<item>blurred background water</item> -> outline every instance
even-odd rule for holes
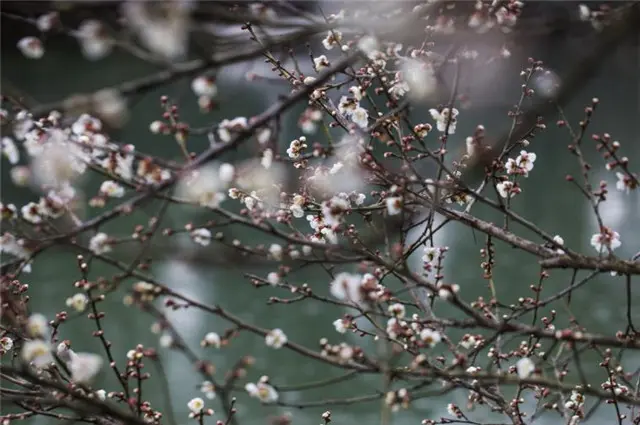
[[[321,336],[335,343],[343,340],[376,350],[356,335],[337,335],[331,323],[345,313],[341,308],[309,301],[288,305],[267,305],[268,296],[287,296],[272,288],[253,289],[243,273],[264,275],[273,269],[237,262],[225,262],[217,250],[158,237],[153,252],[160,257],[151,271],[170,287],[206,304],[218,304],[249,322],[265,328],[282,328],[291,340],[315,349]],[[598,227],[585,198],[563,177],[579,171],[576,159],[567,152],[569,137],[565,129],[558,129],[549,120],[549,130],[535,138],[529,149],[539,155],[530,177],[523,182],[524,194],[514,199],[513,208],[551,234],[559,234],[572,249],[592,254],[589,239]],[[75,92],[87,92],[153,72],[158,69],[118,52],[99,62],[85,61],[78,48],[64,40],[50,40],[44,58],[36,62],[24,58],[10,45],[2,45],[2,87],[18,88],[35,101],[44,103],[57,100]],[[232,117],[256,115],[274,102],[282,87],[237,78],[250,68],[245,63],[218,76],[219,108],[206,116],[200,113],[187,80],[166,86],[131,102],[131,118],[125,127],[111,133],[112,139],[135,144],[137,150],[179,160],[180,153],[171,138],[149,134],[148,123],[160,117],[159,97],[163,94],[180,101],[181,115],[196,127]],[[166,313],[189,345],[204,359],[209,359],[217,366],[219,378],[241,356],[251,354],[257,361],[249,370],[246,382],[254,382],[262,375],[269,375],[276,386],[293,386],[343,374],[291,352],[267,349],[262,338],[243,334],[222,350],[200,349],[199,342],[207,331],[223,332],[230,324],[193,309]],[[601,102],[588,134],[610,132],[635,167],[640,154],[638,51],[632,46],[622,48],[604,63],[598,77],[585,86],[565,110],[575,124],[592,97],[597,96]],[[477,92],[490,92],[492,97],[460,112],[457,135],[451,141],[463,146],[464,138],[481,122],[489,135],[498,136],[510,124],[505,112],[519,97],[518,73],[524,58],[516,54],[499,72],[483,81]],[[61,249],[35,260],[32,274],[24,275],[23,282],[30,284],[31,309],[51,317],[65,308],[64,300],[75,292],[73,284],[80,276],[75,266],[74,253]],[[571,311],[590,331],[612,333],[625,327],[624,280],[603,274],[575,293]],[[461,285],[461,296],[466,299],[491,295],[481,275],[479,250],[483,247],[483,237],[458,224],[452,224],[436,236],[436,244],[451,247],[443,269],[447,280]],[[591,182],[608,181],[611,195],[602,208],[605,223],[620,233],[623,245],[615,254],[628,258],[640,250],[640,198],[637,190],[629,195],[615,191],[615,174],[606,171],[589,138],[585,141],[587,158],[594,166]],[[158,337],[149,331],[154,319],[122,304],[122,293],[105,302],[105,330],[117,359],[123,360],[126,352],[139,344],[158,347]],[[508,305],[527,293],[527,287],[537,281],[539,269],[534,259],[499,243],[497,265],[494,279],[500,300]],[[187,423],[187,402],[197,394],[201,377],[180,353],[161,350],[178,423]],[[290,412],[295,424],[306,425],[318,424],[325,407],[297,409],[274,406],[263,406],[239,392],[238,419],[242,425],[264,424],[268,417]],[[384,388],[380,377],[363,376],[333,386],[304,392],[283,392],[280,399],[290,403],[343,398],[373,393]],[[445,416],[448,401],[464,406],[467,393],[461,392],[417,401],[407,410],[393,414],[394,425],[418,424],[423,418]],[[101,352],[101,347],[91,335],[94,324],[83,316],[75,317],[62,327],[61,337],[71,339],[75,350]],[[331,408],[334,423],[378,423],[380,416],[380,401]],[[8,162],[1,161],[2,200],[20,206],[38,197],[37,193],[15,187],[10,183]],[[323,269],[310,267],[295,273],[291,283],[307,283],[317,292],[326,294],[330,278]],[[571,45],[538,52],[544,61],[561,75],[571,64],[567,60]],[[208,217],[177,208],[166,217],[162,227],[181,227],[189,220],[204,223]],[[123,217],[105,229],[114,236],[129,235],[142,216]],[[568,285],[570,271],[553,271],[543,293],[548,295]],[[302,106],[287,116],[280,146],[300,135],[295,123]],[[159,384],[152,380],[143,391],[155,407],[167,407]],[[584,371],[598,385],[605,378],[594,357]],[[233,230],[233,237],[253,243],[271,242],[238,228]],[[96,386],[115,391],[118,387],[112,374],[102,373]],[[205,135],[190,140],[190,148],[197,152],[209,145]],[[117,272],[95,262],[91,271],[92,278]],[[589,423],[606,424],[613,416],[603,408]],[[640,357],[630,354],[622,359],[629,371],[640,366]],[[477,206],[476,213],[487,219],[502,221],[496,213]],[[94,193],[101,180],[95,176],[84,183],[87,194]],[[428,122],[427,104],[412,114]],[[243,151],[230,153],[224,160],[233,161],[247,155]],[[542,417],[540,424],[558,424],[559,417]],[[640,302],[640,289],[634,287],[633,304]],[[123,261],[131,253],[113,254]],[[48,422],[41,418],[30,422],[39,425]],[[197,258],[190,255],[190,250],[198,250]],[[221,410],[217,400],[212,407]],[[153,213],[153,204],[146,212]]]

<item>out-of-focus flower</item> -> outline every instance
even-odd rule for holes
[[[345,272],[342,272],[335,276],[334,280],[330,283],[330,293],[336,298],[341,301],[351,302],[355,304],[361,304],[363,301],[363,294],[361,289],[362,285],[362,276]]]
[[[101,193],[109,197],[117,198],[121,198],[124,194],[124,188],[120,184],[116,182],[111,180],[107,180],[102,183],[100,187],[100,193]]]
[[[210,381],[207,380],[203,381],[200,387],[200,391],[204,393],[206,398],[210,400],[214,399],[216,396],[215,387],[213,383]]]
[[[250,396],[257,398],[263,403],[273,403],[277,401],[279,397],[279,395],[275,389],[270,385],[264,382],[258,382],[257,384],[249,383],[245,386],[245,390],[249,393]]]
[[[176,59],[186,54],[189,35],[190,12],[194,2],[187,1],[179,1],[159,3],[151,2],[128,1],[123,4],[123,14],[131,28],[136,31],[143,45],[151,51],[168,59]],[[162,13],[152,13],[151,8],[159,8],[164,9]]]
[[[18,163],[20,158],[19,151],[14,142],[10,137],[2,137],[2,153],[8,160],[10,164],[14,165]]]
[[[200,76],[191,81],[191,87],[193,91],[196,96],[205,96],[211,98],[215,97],[217,93],[217,87],[213,78],[208,76]]]
[[[115,89],[104,89],[95,93],[92,98],[95,113],[106,123],[115,128],[121,128],[126,122],[129,117],[126,99],[122,95],[120,91]]]
[[[107,56],[112,50],[114,43],[113,39],[108,34],[105,27],[100,21],[90,19],[82,22],[79,27],[76,35],[81,46],[82,53],[87,59],[94,60],[98,60]]]
[[[39,59],[43,57],[45,51],[42,42],[38,38],[34,37],[24,37],[18,42],[17,46],[24,56],[30,59]]]
[[[204,347],[210,346],[216,348],[220,348],[221,346],[221,342],[222,342],[220,337],[217,333],[213,332],[208,332],[205,336],[203,340],[201,341],[201,345]]]
[[[32,364],[37,368],[44,368],[54,361],[50,345],[39,339],[24,342],[21,353],[21,357],[24,362],[28,364]]]
[[[516,369],[519,379],[525,379],[531,376],[535,370],[535,364],[529,357],[525,357],[518,360],[516,364]]]
[[[387,209],[387,213],[390,215],[396,215],[401,213],[402,211],[403,203],[403,199],[400,197],[388,197],[385,201]]]
[[[94,254],[100,255],[111,252],[112,250],[110,239],[106,233],[101,232],[98,233],[90,239],[89,248]]]
[[[203,246],[207,246],[210,244],[212,236],[210,231],[205,228],[200,228],[191,230],[190,235],[194,242],[198,244]]]

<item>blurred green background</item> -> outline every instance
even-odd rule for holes
[[[339,308],[308,301],[291,305],[267,305],[268,296],[289,296],[272,288],[253,289],[243,273],[265,275],[273,268],[221,261],[213,245],[206,249],[189,242],[157,237],[154,253],[162,259],[154,263],[153,273],[170,287],[206,304],[219,304],[245,320],[265,328],[282,328],[291,340],[315,349],[323,335],[335,344],[343,340],[375,350],[374,346],[354,335],[340,335],[333,330],[332,322],[346,312]],[[589,239],[598,227],[585,198],[564,177],[578,172],[577,161],[565,150],[570,138],[564,129],[556,129],[551,119],[547,131],[535,138],[529,149],[538,155],[534,170],[522,184],[525,193],[514,200],[513,208],[551,234],[560,234],[569,247],[592,255]],[[2,88],[13,87],[38,102],[53,102],[76,92],[88,92],[157,71],[157,68],[117,52],[99,62],[86,61],[75,44],[61,38],[47,41],[45,57],[37,61],[24,59],[12,45],[2,44]],[[111,132],[112,139],[136,145],[136,150],[179,160],[179,151],[172,138],[150,135],[148,123],[160,117],[159,97],[164,94],[180,102],[181,115],[196,127],[241,115],[250,116],[259,113],[285,91],[281,86],[247,82],[237,76],[245,65],[218,76],[219,108],[210,114],[200,113],[187,81],[179,81],[132,101],[131,118],[123,129]],[[342,374],[294,353],[269,349],[259,337],[243,334],[222,350],[199,348],[199,342],[207,331],[222,332],[230,326],[222,321],[194,309],[166,313],[186,341],[202,357],[216,364],[219,379],[241,356],[249,354],[257,359],[244,382],[254,382],[262,375],[269,375],[276,386],[293,386]],[[640,153],[638,73],[638,51],[629,45],[604,63],[598,77],[585,86],[565,110],[574,123],[581,119],[583,107],[596,95],[601,103],[588,134],[607,132],[622,143],[622,149],[636,171]],[[37,259],[30,274],[23,276],[23,283],[30,283],[31,309],[51,317],[65,308],[65,299],[75,292],[73,284],[80,277],[72,252],[59,249]],[[625,327],[624,280],[604,274],[573,295],[572,310],[582,325],[594,332],[612,333]],[[491,296],[481,273],[479,252],[485,238],[455,223],[437,234],[436,243],[451,247],[445,263],[446,280],[460,285],[463,299]],[[610,197],[602,207],[604,222],[621,234],[622,246],[615,254],[628,258],[640,250],[640,197],[637,190],[629,196],[615,190],[616,175],[606,171],[589,138],[585,142],[586,155],[593,165],[592,185],[602,180],[609,182]],[[478,123],[484,124],[489,135],[498,136],[509,124],[505,111],[519,98],[518,72],[524,58],[515,53],[500,79],[502,87],[492,90],[494,97],[485,105],[461,111],[457,133],[451,142],[463,146],[464,139]],[[137,345],[158,346],[158,337],[149,331],[154,319],[122,304],[123,291],[105,302],[105,331],[117,358],[124,364],[125,353]],[[528,294],[528,285],[536,283],[539,269],[534,259],[499,243],[495,279],[500,301],[509,304]],[[200,377],[182,354],[161,349],[178,424],[188,422],[187,401],[199,394]],[[290,412],[296,425],[318,424],[325,407],[302,409],[260,405],[239,391],[238,419],[242,425],[265,424],[268,417]],[[374,376],[362,376],[354,380],[311,391],[281,393],[281,401],[292,403],[341,398],[373,393],[384,388],[381,378]],[[445,416],[448,401],[464,407],[467,392],[456,392],[443,397],[418,400],[409,409],[393,415],[395,425],[417,424],[423,419]],[[98,341],[91,336],[94,324],[83,316],[71,319],[61,330],[61,337],[72,339],[75,351],[102,352]],[[334,424],[379,423],[380,401],[331,408]],[[10,165],[2,159],[2,202],[14,202],[18,207],[38,197],[37,193],[13,186],[8,175]],[[322,269],[309,267],[293,275],[290,282],[300,284],[306,282],[319,293],[327,293],[329,277]],[[173,209],[160,226],[180,228],[187,222],[204,223],[209,217],[184,209]],[[538,56],[561,75],[570,65],[563,47],[545,49],[547,56]],[[141,215],[122,218],[106,227],[107,233],[125,237],[145,218]],[[160,384],[152,378],[143,391],[154,407],[167,411]],[[300,135],[295,123],[303,106],[288,114],[279,147]],[[553,271],[542,295],[549,295],[567,285],[570,271]],[[596,386],[606,379],[595,358],[587,356],[585,371]],[[255,233],[236,228],[232,235],[248,243],[270,243],[269,238],[258,239]],[[95,388],[118,389],[113,374],[103,372]],[[118,272],[94,261],[91,270],[92,277],[113,275]],[[98,175],[84,182],[87,195],[93,195],[102,179]],[[209,145],[205,136],[190,139],[190,149],[197,152]],[[640,358],[629,353],[622,361],[630,371],[640,366]],[[614,416],[601,408],[589,423],[602,424]],[[485,218],[503,222],[496,213],[477,207],[476,213]],[[426,123],[428,104],[412,114]],[[542,417],[540,424],[558,424],[558,416]],[[224,161],[236,161],[247,152],[231,152]],[[568,315],[558,307],[561,318],[555,326],[567,325]],[[481,406],[470,417],[479,420],[485,415]],[[199,250],[198,262],[188,260],[191,250]],[[633,304],[640,302],[640,289],[634,287]],[[127,251],[113,254],[124,261],[132,254]],[[150,205],[144,212],[152,214],[157,205]],[[324,137],[319,132],[311,141],[322,141]],[[47,420],[40,418],[29,423],[44,424]],[[222,411],[217,400],[212,403],[215,410]],[[185,261],[170,258],[178,252]]]

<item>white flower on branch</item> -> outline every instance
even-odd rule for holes
[[[504,181],[497,184],[496,188],[501,197],[506,198],[511,198],[517,194],[521,193],[521,189],[517,184],[511,181]]]
[[[425,343],[427,347],[432,348],[439,343],[443,339],[440,333],[434,330],[428,328],[424,328],[420,333],[420,337],[421,341]]]
[[[281,329],[277,328],[272,330],[266,335],[265,340],[266,345],[272,348],[277,349],[282,348],[286,344],[288,340],[286,335]]]
[[[210,231],[205,228],[199,228],[191,231],[190,235],[194,242],[202,246],[207,246],[210,244],[212,236]]]
[[[20,156],[19,151],[14,142],[10,137],[2,137],[2,153],[8,160],[10,164],[14,165],[18,163]]]
[[[216,390],[214,384],[210,381],[207,380],[203,381],[200,387],[200,391],[204,393],[204,394],[207,399],[212,400],[216,397]]]
[[[197,397],[190,400],[187,405],[192,415],[197,415],[201,413],[204,408],[204,402],[202,398]]]
[[[101,255],[112,251],[111,242],[109,236],[105,233],[102,232],[98,233],[90,239],[89,248],[94,254]]]
[[[326,50],[332,50],[335,46],[339,45],[342,39],[342,34],[340,31],[336,30],[329,30],[326,37],[323,39],[322,43]]]
[[[533,361],[529,357],[525,357],[518,360],[516,364],[516,369],[519,379],[525,379],[531,376],[535,370],[536,367]]]
[[[444,108],[441,112],[436,109],[430,109],[429,111],[432,117],[436,122],[438,131],[443,132],[447,131],[447,124],[448,126],[448,134],[454,134],[456,130],[457,122],[457,116],[459,115],[459,111],[455,108],[452,108],[450,113],[449,108]]]
[[[216,333],[214,332],[210,332],[206,334],[204,338],[201,342],[201,346],[206,347],[210,346],[216,348],[220,348],[222,342],[221,337]]]
[[[195,95],[199,97],[204,96],[210,98],[216,97],[217,91],[217,87],[215,84],[215,80],[211,77],[202,75],[196,78],[191,82],[191,88]]]
[[[46,318],[43,314],[35,313],[30,315],[27,321],[26,326],[27,335],[33,338],[44,338],[48,333],[48,322]]]
[[[387,213],[390,215],[397,215],[401,213],[402,212],[403,204],[403,198],[401,197],[388,197],[385,201],[387,209]]]
[[[54,360],[50,345],[42,340],[32,340],[24,342],[21,353],[21,357],[24,362],[32,365],[37,368],[43,368],[51,364]]]
[[[121,198],[124,194],[124,188],[118,183],[112,180],[107,180],[102,183],[100,187],[100,192],[106,196],[116,198]]]
[[[24,56],[30,59],[39,59],[43,57],[45,51],[42,42],[38,38],[34,37],[24,37],[18,42],[17,46],[18,48]]]
[[[115,41],[109,36],[105,27],[101,22],[97,20],[90,19],[82,22],[79,27],[76,33],[76,36],[80,44],[83,55],[90,60],[98,60],[107,56],[112,50]]]
[[[340,272],[330,284],[330,291],[333,296],[339,300],[353,303],[357,305],[363,303],[363,294],[361,290],[362,284],[362,276],[345,272]]]
[[[603,253],[605,249],[610,253],[614,250],[621,246],[621,242],[619,233],[606,226],[602,228],[600,233],[594,234],[591,238],[591,245],[595,248],[598,253]]]
[[[78,312],[83,312],[86,308],[89,302],[89,299],[86,294],[82,293],[78,293],[68,298],[65,303],[67,307],[71,307]]]
[[[265,382],[258,382],[257,384],[249,383],[245,385],[245,389],[250,396],[257,398],[263,403],[274,403],[278,400],[279,396],[276,390],[272,386]]]

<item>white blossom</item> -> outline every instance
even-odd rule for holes
[[[403,199],[400,197],[389,197],[384,201],[386,202],[387,212],[390,215],[396,215],[401,213],[402,211],[403,203]]]
[[[116,198],[121,198],[124,194],[124,188],[118,183],[112,180],[107,180],[102,183],[100,187],[100,192],[105,195],[109,197]]]
[[[251,383],[246,384],[245,389],[249,394],[251,396],[259,399],[263,403],[273,403],[277,401],[279,397],[279,395],[275,389],[270,385],[266,383],[262,382],[258,382],[257,384]]]
[[[38,313],[34,313],[27,318],[26,329],[27,333],[30,337],[35,338],[43,338],[47,335],[48,331],[48,322],[46,318],[43,314]]]
[[[333,325],[338,333],[344,334],[348,330],[347,323],[344,319],[338,319],[333,322]]]
[[[339,45],[342,39],[342,34],[340,31],[334,30],[329,30],[326,37],[322,40],[322,43],[326,50],[331,50],[335,47],[333,46]]]
[[[100,255],[111,252],[112,248],[109,242],[109,236],[105,233],[102,232],[98,233],[90,239],[89,248],[94,254]]]
[[[365,109],[361,107],[357,107],[350,115],[351,120],[358,126],[361,128],[366,128],[368,125],[368,111]]]
[[[42,43],[38,38],[29,36],[23,38],[18,42],[17,46],[24,56],[30,59],[39,59],[43,57],[44,53],[44,47]]]
[[[207,246],[210,244],[212,236],[210,231],[205,228],[198,228],[191,231],[190,235],[194,242],[202,246]]]
[[[432,117],[436,122],[438,131],[443,132],[447,131],[447,125],[449,125],[448,134],[454,134],[456,130],[457,122],[457,117],[459,112],[456,108],[452,108],[450,113],[449,108],[445,108],[441,111],[434,109],[430,109],[429,111]]]
[[[86,384],[90,383],[100,370],[104,362],[103,358],[97,354],[89,353],[75,353],[70,349],[70,360],[67,364],[72,376],[72,380],[77,383]]]
[[[279,284],[280,282],[280,275],[276,272],[269,272],[267,276],[267,281],[268,281],[270,285],[275,286]]]
[[[607,227],[603,227],[599,233],[594,234],[591,238],[591,245],[595,248],[598,253],[602,253],[606,249],[610,253],[614,250],[621,246],[621,242],[619,233]]]
[[[535,153],[529,152],[522,150],[519,156],[515,160],[518,165],[522,171],[523,175],[527,177],[529,172],[533,169],[536,158],[537,157]]]
[[[86,308],[89,301],[89,299],[86,294],[82,293],[77,293],[71,297],[67,298],[66,303],[67,307],[70,307],[79,312],[83,312]]]
[[[83,20],[78,29],[76,35],[81,47],[81,51],[86,58],[90,60],[98,60],[107,56],[112,50],[114,42],[108,35],[107,31],[103,24],[99,21],[93,19]]]
[[[281,261],[283,257],[283,249],[281,245],[277,244],[272,244],[269,249],[269,254],[277,261]]]
[[[213,383],[210,381],[207,380],[203,381],[200,387],[200,391],[204,393],[206,398],[210,400],[214,399],[216,396],[215,387]]]
[[[618,180],[616,183],[616,189],[627,194],[629,194],[631,190],[635,187],[635,182],[631,177],[624,173],[616,172],[616,176]]]
[[[350,302],[356,304],[361,304],[363,301],[363,295],[361,290],[362,282],[362,276],[345,272],[342,272],[337,275],[331,283],[330,289],[331,295],[341,301]]]
[[[519,379],[525,379],[531,376],[531,375],[535,370],[535,364],[529,357],[525,357],[518,360],[516,364],[516,369]]]
[[[21,208],[21,212],[23,219],[33,224],[40,224],[43,220],[43,212],[38,204],[34,202],[30,202]]]
[[[272,348],[277,349],[282,348],[286,344],[288,340],[286,335],[281,329],[277,328],[272,330],[266,335],[265,340],[266,345]]]
[[[434,330],[428,328],[424,328],[420,333],[420,339],[425,343],[426,343],[429,348],[432,348],[439,343],[443,339],[440,333]]]
[[[202,343],[203,346],[211,346],[215,348],[220,348],[221,346],[221,338],[217,333],[213,332],[208,332],[205,336]]]
[[[504,181],[497,184],[496,188],[501,197],[506,198],[511,198],[517,194],[520,193],[520,189],[516,186],[514,182],[510,181]]]
[[[191,88],[196,96],[204,96],[210,98],[216,97],[217,92],[217,86],[216,86],[213,78],[206,76],[200,76],[191,81]]]
[[[28,364],[32,364],[37,368],[43,368],[51,364],[54,360],[51,350],[51,348],[45,341],[38,339],[24,342],[21,353],[21,357],[24,362]]]
[[[197,397],[190,400],[187,405],[189,409],[192,413],[196,415],[201,413],[204,408],[204,402],[202,398]]]
[[[20,156],[19,151],[12,139],[9,137],[2,137],[2,153],[8,160],[10,164],[14,165],[18,163]]]

